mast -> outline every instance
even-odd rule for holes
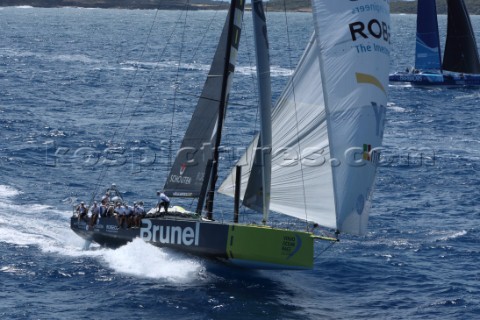
[[[252,0],[252,11],[256,54],[258,83],[260,100],[260,121],[261,119],[259,146],[262,182],[262,203],[263,223],[265,224],[268,218],[270,201],[271,179],[271,163],[272,159],[271,155],[272,145],[271,102],[271,87],[270,72],[269,47],[267,32],[266,19],[262,0]]]
[[[224,72],[222,76],[222,85],[215,137],[215,142],[213,146],[213,156],[212,171],[210,177],[210,188],[208,192],[207,205],[207,219],[213,219],[213,206],[214,196],[218,171],[219,149],[221,142],[221,137],[228,99],[228,92],[230,76],[234,71],[235,65],[231,62],[231,58],[235,59],[238,48],[240,37],[240,26],[237,27],[235,24],[237,1],[243,9],[244,0],[232,0],[230,4],[230,10],[228,33],[226,45]],[[235,49],[235,54],[232,56],[232,49]],[[239,22],[241,25],[241,20]]]

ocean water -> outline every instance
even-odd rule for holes
[[[51,9],[21,7],[0,9],[0,319],[392,319],[473,319],[480,316],[480,120],[478,116],[480,91],[472,89],[430,89],[391,85],[384,142],[386,148],[378,174],[368,235],[361,237],[343,235],[341,241],[317,257],[314,270],[297,272],[242,270],[135,241],[115,251],[94,246],[84,251],[85,242],[68,229],[74,202],[87,201],[114,181],[130,201],[143,200],[148,206],[155,203],[155,191],[163,186],[172,151],[177,148],[203,84],[226,12],[192,12],[143,10]],[[230,166],[250,140],[258,125],[258,111],[249,107],[255,103],[254,61],[250,17],[246,12],[244,30],[225,131],[222,171]],[[309,13],[272,13],[266,18],[278,26],[270,29],[273,95],[278,97],[310,34]],[[415,15],[392,15],[392,72],[413,64]],[[230,219],[231,203],[219,195],[217,205],[217,218]],[[474,29],[480,36],[480,17],[473,16]],[[446,17],[439,17],[443,40]],[[272,216],[281,224],[287,218]]]

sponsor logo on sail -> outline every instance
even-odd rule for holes
[[[383,21],[378,21],[377,19],[373,19],[367,22],[357,21],[349,24],[349,26],[351,37],[354,42],[360,39],[368,39],[370,38],[381,39],[387,43],[390,43],[390,25]]]
[[[363,73],[356,72],[355,74],[357,83],[361,84],[361,83],[374,85],[375,86],[381,90],[386,95],[387,93],[383,85],[382,84],[375,76]]]
[[[192,180],[192,178],[188,176],[174,175],[172,174],[170,177],[170,182],[181,184],[187,184],[187,185],[191,184]]]
[[[186,169],[187,166],[184,162],[182,165],[181,163],[180,170],[180,175],[181,177],[184,173]]]
[[[369,161],[375,164],[379,162],[380,157],[380,153],[379,150],[373,149],[372,151],[372,146],[369,144],[363,144],[363,160]]]

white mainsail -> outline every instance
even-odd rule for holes
[[[362,234],[366,231],[371,196],[384,127],[389,65],[389,2],[384,0],[372,0],[367,3],[347,1],[317,1],[311,1],[315,31],[291,79],[274,109],[272,116],[272,151],[271,210],[310,221],[347,233]],[[250,174],[256,141],[254,141],[238,164],[245,164],[242,175],[242,191]],[[220,186],[220,192],[233,196],[234,172]],[[256,193],[243,194],[244,204],[255,203]]]

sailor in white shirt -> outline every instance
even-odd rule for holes
[[[97,202],[95,200],[93,204],[93,205],[90,209],[91,214],[91,218],[90,225],[93,226],[96,224],[100,212],[100,208],[97,206]]]
[[[158,200],[159,198],[157,205],[159,213],[162,206],[164,207],[165,214],[168,213],[168,208],[170,204],[170,200],[165,194],[163,191],[157,191]]]
[[[145,217],[145,210],[143,206],[143,202],[141,201],[135,205],[134,214],[134,219],[135,227],[137,227],[139,228],[141,224],[141,219]]]
[[[116,215],[118,226],[120,229],[122,226],[126,219],[126,214],[125,207],[120,204],[122,203],[118,202],[117,203],[114,211]]]

